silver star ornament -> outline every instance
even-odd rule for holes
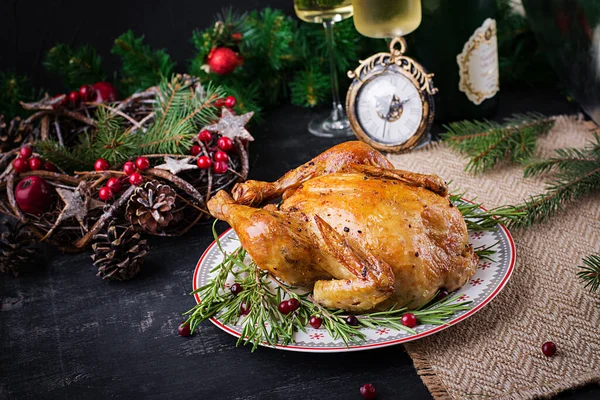
[[[254,139],[250,133],[245,128],[245,126],[255,113],[251,112],[244,114],[238,116],[234,114],[227,108],[223,108],[220,120],[215,124],[210,125],[204,128],[207,130],[220,133],[220,134],[233,140],[236,138],[243,140],[253,141]]]
[[[154,167],[158,169],[166,170],[175,175],[182,171],[187,170],[196,169],[198,168],[195,164],[190,164],[190,161],[193,160],[193,157],[188,157],[180,159],[176,159],[171,157],[164,157],[165,163]]]

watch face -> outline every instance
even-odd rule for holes
[[[356,101],[356,113],[358,122],[366,134],[378,143],[400,145],[406,142],[417,133],[423,117],[423,107],[422,98],[417,88],[411,80],[402,73],[386,72],[375,76],[366,82],[357,94]]]

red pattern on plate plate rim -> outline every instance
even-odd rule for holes
[[[302,352],[324,352],[357,351],[373,348],[384,347],[411,341],[428,336],[455,324],[467,318],[475,313],[497,296],[497,295],[505,286],[513,271],[516,259],[516,247],[512,236],[508,230],[504,225],[498,224],[509,241],[511,253],[511,257],[508,269],[502,280],[498,285],[495,290],[478,305],[457,318],[450,321],[447,324],[438,326],[420,333],[402,338],[372,344],[331,347],[314,347],[295,345],[288,345],[284,346],[278,345],[274,346],[277,348]],[[203,253],[198,262],[194,271],[193,278],[193,290],[197,290],[197,279],[202,262],[212,248],[217,244],[214,240]],[[236,330],[232,329],[218,321],[216,318],[212,317],[210,321],[221,329],[239,338],[240,334]],[[229,228],[219,236],[219,240],[233,229]],[[457,300],[461,301],[468,298],[468,295],[464,294]],[[197,302],[200,302],[200,298],[197,292],[194,296]],[[481,207],[482,210],[487,211],[485,208]],[[264,343],[265,347],[268,344]]]

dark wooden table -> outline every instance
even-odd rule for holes
[[[413,368],[412,362],[402,346],[363,352],[332,354],[304,354],[260,348],[253,354],[249,348],[236,348],[234,338],[207,322],[201,325],[197,334],[190,338],[180,338],[176,327],[182,320],[181,313],[195,304],[190,295],[193,271],[200,254],[213,241],[209,225],[202,225],[182,238],[151,240],[152,248],[143,271],[130,282],[105,282],[97,278],[88,253],[73,255],[60,255],[50,249],[43,255],[48,265],[18,279],[0,277],[0,399],[78,399],[82,398],[217,399],[360,399],[358,388],[368,381],[376,386],[380,399],[430,399],[430,395]],[[268,115],[265,124],[252,129],[257,141],[251,145],[251,179],[272,180],[338,142],[313,137],[305,130],[311,111],[284,105]],[[514,112],[537,111],[552,114],[577,112],[577,106],[567,102],[557,91],[503,92],[499,119]],[[576,391],[562,394],[561,399],[600,398],[600,387],[591,385]],[[225,224],[218,224],[219,231],[225,230]]]

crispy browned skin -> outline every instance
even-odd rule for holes
[[[323,305],[352,311],[364,311],[393,304],[415,308],[429,301],[440,287],[453,291],[463,285],[475,272],[477,257],[469,245],[466,225],[459,211],[449,203],[446,184],[436,175],[423,175],[394,169],[386,158],[362,142],[348,142],[332,148],[273,183],[251,181],[235,186],[232,197],[221,190],[207,205],[215,217],[229,222],[240,238],[241,243],[258,265],[284,281],[294,285],[314,286],[314,298]],[[280,196],[284,198],[279,210],[271,205],[264,208],[253,208]]]

